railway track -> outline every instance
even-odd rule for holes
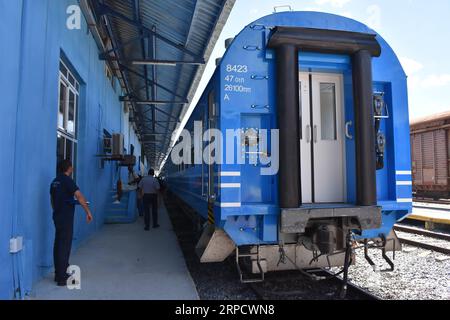
[[[450,255],[450,234],[446,234],[412,227],[401,225],[396,225],[395,230],[405,233],[404,236],[398,236],[401,243],[432,251],[437,252],[448,255]],[[406,234],[421,236],[420,238],[413,238],[405,236]]]
[[[347,294],[355,294],[360,295],[366,299],[367,300],[382,300],[381,298],[373,294],[367,290],[358,286],[355,284],[349,281],[347,284]],[[338,277],[333,280],[339,282],[339,285],[341,285],[342,281],[343,280],[339,277]],[[323,272],[329,275],[329,276],[333,276],[335,275],[331,272],[324,270]]]
[[[382,300],[381,298],[362,288],[350,282],[347,285],[347,293],[344,298],[340,297],[340,291],[342,284],[342,279],[330,271],[321,269],[313,272],[314,276],[326,278],[326,280],[318,281],[313,281],[298,273],[292,272],[288,272],[284,275],[278,274],[276,279],[267,279],[264,286],[258,283],[249,283],[248,285],[259,299],[264,300],[289,299],[309,299],[308,294],[305,290],[291,289],[277,290],[277,287],[284,286],[293,287],[292,282],[300,277],[302,277],[301,281],[309,283],[311,287],[311,291],[316,291],[313,295],[315,299],[332,300]],[[268,286],[268,289],[263,288]]]
[[[435,200],[423,198],[414,198],[414,202],[419,203],[426,203],[435,204],[450,205],[450,199],[445,199]]]
[[[400,242],[404,244],[405,244],[432,251],[437,252],[448,255],[450,255],[450,249],[425,242],[399,237]]]
[[[325,270],[316,271],[316,275],[333,279],[321,281],[313,281],[297,271],[291,271],[266,274],[266,281],[262,283],[246,284],[241,284],[238,280],[234,259],[229,259],[220,265],[201,265],[195,256],[195,240],[197,236],[194,230],[193,215],[183,204],[171,197],[171,204],[167,206],[176,233],[187,260],[187,264],[199,290],[200,298],[205,299],[235,299],[280,300],[340,300],[339,294],[343,281],[339,278],[331,278],[335,275]],[[379,298],[349,282],[346,300],[378,300]],[[215,291],[210,293],[210,280],[208,275],[212,275],[215,283],[222,288],[223,296]],[[221,279],[217,278],[220,274]],[[244,294],[241,292],[249,292]]]
[[[404,225],[395,225],[394,230],[399,231],[407,233],[420,235],[432,238],[443,240],[450,241],[450,234],[441,233],[427,230],[408,226]]]

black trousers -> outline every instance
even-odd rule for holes
[[[56,281],[62,281],[66,280],[67,269],[69,266],[69,261],[71,250],[73,235],[74,216],[72,212],[61,213],[54,214],[54,222],[56,231],[53,252],[54,263],[55,269],[55,277]]]
[[[144,212],[144,216],[145,226],[148,227],[150,226],[150,208],[152,212],[152,218],[153,226],[157,226],[158,224],[158,203],[157,194],[144,194],[143,200]]]

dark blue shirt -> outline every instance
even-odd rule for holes
[[[74,198],[75,193],[79,188],[72,179],[64,174],[61,174],[53,180],[50,189],[50,193],[53,203],[54,215],[69,215],[74,212],[75,203]]]

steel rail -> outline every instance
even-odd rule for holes
[[[401,238],[399,236],[399,241],[404,244],[405,244],[432,251],[437,252],[448,255],[450,255],[450,249],[448,248],[441,247],[426,243],[409,239]]]
[[[450,234],[440,233],[413,227],[411,227],[403,225],[395,225],[394,228],[397,231],[399,231],[407,233],[420,235],[432,238],[443,240],[450,241]]]

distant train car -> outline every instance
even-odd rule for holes
[[[438,198],[450,199],[450,177],[449,173],[450,159],[450,112],[444,113],[414,121],[411,125],[412,162],[413,180],[413,192],[417,198],[429,198],[440,199]]]
[[[406,75],[395,53],[381,36],[360,22],[340,16],[314,12],[284,12],[266,16],[249,25],[231,41],[227,41],[227,49],[185,128],[191,133],[180,140],[193,140],[192,148],[175,148],[171,155],[183,156],[183,163],[168,163],[165,171],[170,191],[191,206],[208,225],[199,241],[198,249],[202,262],[221,262],[234,252],[242,281],[264,279],[264,273],[271,271],[344,266],[344,274],[352,262],[354,242],[376,243],[392,270],[393,264],[384,252],[399,247],[392,226],[412,211],[412,186]],[[221,151],[211,151],[213,142],[228,146]],[[248,275],[243,270],[246,261],[250,267]],[[221,130],[221,138],[209,129]],[[219,162],[208,162],[208,158],[220,158]],[[228,145],[236,144],[235,150],[229,150]]]

